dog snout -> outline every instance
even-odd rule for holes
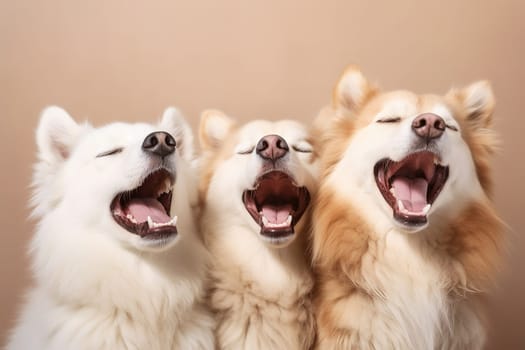
[[[287,142],[279,135],[266,135],[260,139],[256,146],[256,153],[264,159],[275,161],[283,157],[288,153],[289,149]]]
[[[440,137],[444,132],[446,125],[444,120],[439,116],[435,114],[431,113],[424,113],[415,118],[412,123],[412,129],[418,136],[427,140],[435,139]]]
[[[174,138],[169,133],[165,132],[158,131],[150,134],[145,138],[142,145],[142,149],[147,152],[163,157],[167,156],[171,154],[175,151],[176,146],[176,142]]]

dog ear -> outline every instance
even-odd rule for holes
[[[79,137],[85,126],[77,124],[65,110],[56,106],[51,106],[44,109],[41,115],[39,124],[37,128],[36,136],[40,159],[51,164],[55,164],[60,163],[68,159]]]
[[[334,90],[332,103],[334,108],[344,108],[348,110],[355,110],[362,106],[370,96],[374,93],[375,89],[371,85],[364,76],[358,67],[351,65],[344,72],[340,78]]]
[[[35,165],[32,184],[33,192],[31,203],[34,209],[32,215],[34,217],[38,217],[47,212],[59,202],[61,196],[60,177],[60,170],[65,162],[71,155],[81,136],[91,128],[88,123],[82,124],[77,124],[65,110],[59,107],[52,106],[46,108],[41,114],[40,121],[36,133],[36,139],[38,150],[38,156],[39,160]]]
[[[194,151],[194,139],[192,130],[182,114],[177,108],[169,107],[164,110],[159,126],[171,133],[175,139],[177,144],[176,148],[180,153],[183,158],[189,161],[193,160],[195,156]]]
[[[495,98],[490,83],[487,81],[478,81],[460,90],[453,89],[447,93],[447,97],[451,97],[458,100],[464,109],[465,113],[465,121],[475,130],[481,128],[489,128],[492,124],[492,117],[495,104]]]
[[[217,110],[205,110],[201,115],[199,133],[200,145],[203,150],[211,150],[220,147],[228,133],[233,127],[235,124],[234,120],[222,112]]]

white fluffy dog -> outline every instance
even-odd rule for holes
[[[214,345],[212,319],[202,304],[203,284],[207,254],[197,234],[192,209],[196,196],[195,178],[191,165],[193,141],[190,128],[174,108],[167,108],[159,125],[115,123],[99,128],[77,123],[63,110],[57,107],[49,107],[43,113],[37,132],[39,155],[34,177],[34,214],[40,221],[31,246],[35,285],[30,291],[24,309],[8,344],[7,349],[212,349]]]

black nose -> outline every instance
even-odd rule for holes
[[[283,138],[278,135],[266,135],[260,139],[256,146],[256,151],[258,155],[265,159],[272,160],[276,160],[285,156],[289,150],[289,148],[286,142]]]
[[[428,140],[438,138],[443,134],[446,126],[445,121],[439,116],[435,114],[431,113],[424,113],[415,118],[412,124],[412,129],[419,137],[424,138]]]
[[[145,138],[142,145],[142,149],[147,152],[155,154],[161,157],[164,157],[171,154],[175,151],[176,146],[176,142],[174,138],[170,134],[166,132],[162,132],[158,131],[150,134]]]

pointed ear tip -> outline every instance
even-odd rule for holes
[[[479,80],[469,85],[468,88],[470,90],[484,90],[490,93],[492,93],[493,88],[492,87],[492,83],[488,80]]]
[[[482,85],[488,88],[491,88],[491,81],[487,79],[482,79],[484,80],[479,80],[477,83]]]
[[[366,78],[358,66],[354,65],[349,65],[345,70],[338,80],[336,87],[336,92],[339,93],[346,89],[350,87],[362,88],[366,88],[370,85]]]
[[[354,64],[351,64],[346,67],[341,75],[341,79],[339,80],[343,80],[346,78],[359,76],[360,77],[364,77],[364,76],[359,66],[358,66]]]
[[[164,113],[165,114],[174,114],[179,112],[179,111],[176,107],[172,106],[169,106],[165,108]]]
[[[200,125],[200,129],[206,129],[210,126],[216,127],[218,126],[223,127],[227,129],[231,127],[231,126],[235,124],[234,120],[226,114],[220,110],[216,109],[208,109],[201,112]]]
[[[167,118],[179,119],[183,118],[183,114],[182,113],[178,108],[173,106],[168,106],[164,111],[162,115],[162,119]]]
[[[201,112],[201,119],[207,119],[215,117],[226,117],[225,113],[220,110],[216,109],[205,109],[205,110]]]
[[[46,107],[41,111],[40,115],[41,119],[56,118],[62,118],[67,117],[71,119],[71,117],[67,111],[63,108],[55,105],[51,105]]]
[[[48,106],[42,110],[38,124],[37,131],[39,134],[51,128],[61,127],[59,126],[71,128],[77,126],[77,123],[66,110],[61,107],[57,106]]]
[[[477,98],[480,98],[489,103],[494,104],[495,102],[495,98],[493,90],[492,85],[489,80],[481,80],[476,82],[475,82],[468,86],[466,90],[470,96],[477,96]]]

